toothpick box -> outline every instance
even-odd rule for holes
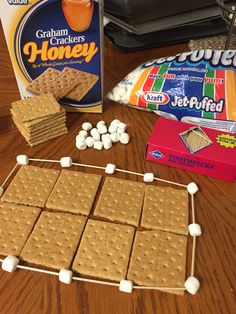
[[[231,182],[235,181],[236,177],[236,134],[210,129],[203,127],[164,118],[159,118],[147,143],[146,156],[146,160],[155,162],[169,166],[179,168],[223,180]]]

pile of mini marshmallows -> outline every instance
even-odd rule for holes
[[[95,129],[90,122],[86,122],[82,124],[82,129],[76,137],[76,147],[80,150],[85,150],[87,147],[97,149],[95,150],[110,149],[114,143],[119,142],[123,144],[128,144],[130,137],[128,133],[126,133],[127,128],[127,124],[124,123],[117,119],[114,119],[110,124],[108,128],[104,121],[99,121],[96,125]]]

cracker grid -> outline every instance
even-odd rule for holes
[[[2,203],[0,205],[0,254],[5,255],[13,255],[18,256],[20,253],[34,225],[42,209],[38,208],[12,204]]]
[[[69,268],[78,245],[86,220],[83,216],[60,213],[45,212],[45,210],[40,216],[33,230],[22,251],[21,256],[22,259],[28,262],[37,264],[43,266],[59,269],[64,268]]]
[[[138,227],[142,206],[145,189],[145,183],[134,182],[132,181],[107,177],[106,179],[96,207],[94,213],[95,216],[106,218],[112,221],[117,221],[123,223],[128,223]]]
[[[187,235],[188,233],[188,195],[187,191],[178,189],[174,189],[169,187],[161,187],[148,185],[146,188],[141,222],[141,226],[146,228],[163,230],[177,233]]]

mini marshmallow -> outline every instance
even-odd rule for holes
[[[130,140],[129,134],[125,133],[122,133],[120,136],[120,142],[123,144],[128,144],[129,142],[129,138]]]
[[[110,136],[112,142],[114,143],[119,142],[120,138],[120,134],[116,133],[112,133]]]
[[[102,134],[101,138],[102,142],[106,141],[107,140],[111,140],[110,134],[108,133],[104,134]]]
[[[118,125],[120,122],[120,120],[116,119],[115,119],[109,124],[112,126],[118,127]]]
[[[105,173],[110,174],[114,174],[114,173],[116,169],[116,165],[114,164],[108,163],[105,169]]]
[[[105,149],[110,149],[112,146],[112,141],[111,140],[106,138],[103,142],[103,145]]]
[[[96,125],[97,129],[101,126],[105,125],[105,121],[99,121]]]
[[[77,140],[76,143],[76,147],[80,150],[85,150],[87,148],[87,144],[86,144],[84,139],[79,139],[81,140]]]
[[[127,128],[127,124],[126,124],[122,122],[121,121],[118,125],[119,130],[120,129],[124,131],[122,132],[125,132]]]
[[[108,129],[108,132],[111,133],[116,133],[117,129],[118,128],[114,125],[110,125]]]
[[[91,148],[91,146],[92,148],[95,142],[94,138],[90,136],[86,138],[85,141],[86,145]]]
[[[61,269],[59,273],[59,281],[64,283],[67,284],[71,284],[72,280],[72,278],[73,274],[71,270],[65,269]]]
[[[193,195],[194,194],[198,191],[198,187],[196,183],[194,182],[192,182],[187,185],[187,189],[189,193],[189,194]]]
[[[154,174],[152,173],[145,173],[143,178],[144,182],[153,182],[154,180]]]
[[[4,191],[3,187],[0,186],[0,198],[2,196]]]
[[[28,165],[29,163],[29,159],[27,155],[18,155],[16,159],[17,163],[20,165]]]
[[[92,129],[92,124],[89,122],[84,122],[82,125],[82,129],[86,131],[88,131]]]
[[[132,293],[133,287],[133,282],[129,280],[124,280],[124,279],[120,281],[119,290],[123,292],[130,293]]]
[[[200,287],[200,283],[198,279],[195,277],[191,276],[186,280],[184,285],[186,289],[190,294],[195,295],[199,289]]]
[[[103,148],[103,142],[99,141],[95,141],[93,148],[98,150],[102,150]]]
[[[95,141],[100,141],[100,134],[97,128],[94,128],[90,131],[91,135]]]
[[[62,157],[60,160],[60,162],[61,166],[66,168],[67,167],[71,167],[72,165],[72,158],[70,157]]]
[[[3,260],[2,264],[2,268],[3,270],[11,273],[12,272],[14,272],[17,267],[18,263],[19,263],[19,259],[15,256],[11,255],[9,255]]]
[[[84,130],[81,130],[78,135],[83,138],[85,139],[88,135],[88,132]]]
[[[120,134],[124,133],[123,129],[117,128],[117,131],[115,131],[119,134]]]
[[[103,125],[98,126],[98,132],[101,134],[106,134],[107,132],[107,128],[105,124]]]
[[[85,140],[84,136],[78,135],[76,137],[76,142],[79,141],[84,141]]]
[[[191,236],[200,236],[202,234],[201,227],[200,225],[196,223],[193,223],[188,226],[189,232]]]

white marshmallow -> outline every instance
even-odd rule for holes
[[[72,165],[72,158],[70,157],[63,157],[60,159],[60,163],[62,167],[71,167]]]
[[[130,140],[129,134],[125,133],[122,133],[120,136],[120,142],[123,144],[128,144],[129,142],[129,138]]]
[[[92,124],[89,122],[84,122],[82,125],[82,129],[86,131],[88,131],[92,129]]]
[[[186,289],[190,294],[195,295],[197,291],[198,291],[200,287],[200,283],[198,279],[195,277],[191,276],[186,280],[184,285]]]
[[[91,135],[95,141],[100,141],[100,134],[97,128],[94,128],[90,131]]]
[[[119,134],[120,134],[124,133],[123,129],[117,128],[117,131],[115,131]]]
[[[194,194],[198,191],[198,187],[196,183],[194,182],[192,182],[187,185],[187,189],[189,193],[189,194],[193,195]]]
[[[76,142],[79,141],[84,141],[85,140],[84,136],[78,135],[76,137]]]
[[[81,130],[78,135],[83,138],[85,139],[88,135],[88,132],[84,130]]]
[[[104,134],[102,134],[101,138],[102,142],[106,141],[107,140],[111,140],[110,134],[108,133]]]
[[[2,268],[3,270],[11,273],[12,272],[14,272],[17,267],[18,263],[19,263],[19,259],[15,256],[11,255],[9,255],[3,260],[2,264]]]
[[[17,163],[20,165],[28,165],[29,163],[29,159],[27,155],[18,155],[16,159]]]
[[[72,280],[72,278],[73,274],[71,270],[65,269],[61,269],[59,273],[59,281],[64,283],[67,284],[71,284]]]
[[[145,173],[143,178],[144,182],[153,182],[154,180],[154,174],[152,173]]]
[[[127,128],[127,124],[126,124],[122,122],[121,121],[118,125],[119,130],[120,129],[124,131],[122,132],[125,132]]]
[[[93,147],[93,146],[95,142],[94,138],[90,136],[86,138],[85,141],[86,145],[89,147]]]
[[[108,132],[111,133],[116,133],[117,129],[118,128],[114,125],[110,125],[108,129]]]
[[[124,279],[120,281],[119,290],[123,292],[130,293],[132,293],[133,287],[133,282],[129,280],[124,280]]]
[[[105,169],[105,173],[110,174],[114,174],[114,173],[116,169],[116,165],[114,164],[108,163]]]
[[[112,141],[109,139],[105,138],[104,142],[103,140],[103,145],[105,149],[110,149],[112,146]]]
[[[4,191],[3,187],[0,186],[0,197],[3,195]]]
[[[105,124],[103,125],[98,126],[98,132],[101,134],[106,134],[107,132],[107,128]]]
[[[103,142],[99,141],[95,141],[93,148],[98,150],[102,150],[103,148]]]
[[[97,129],[98,128],[103,125],[105,125],[105,121],[99,121],[96,125]]]
[[[77,140],[76,143],[76,147],[80,150],[85,150],[87,148],[87,144],[86,144],[84,139],[79,139],[81,140]]]
[[[112,142],[114,143],[119,142],[120,138],[120,134],[116,133],[112,133],[110,136]]]
[[[200,236],[202,234],[201,227],[200,225],[196,223],[193,223],[188,226],[189,232],[191,236]]]
[[[118,125],[120,122],[120,120],[116,119],[115,119],[109,124],[112,126],[118,127]]]

